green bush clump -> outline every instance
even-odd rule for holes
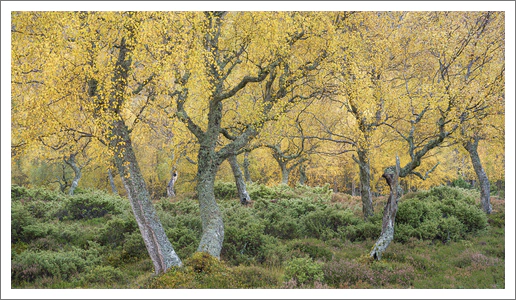
[[[11,279],[16,282],[26,281],[30,282],[42,277],[51,277],[63,280],[68,280],[73,277],[84,271],[89,267],[100,263],[99,253],[97,246],[90,249],[86,250],[76,248],[71,251],[61,251],[57,252],[51,251],[42,251],[36,252],[29,250],[23,252],[13,257],[11,263]]]
[[[46,221],[50,220],[58,209],[60,208],[65,200],[66,196],[60,193],[38,188],[39,189],[29,189],[15,185],[11,185],[11,206],[13,210],[18,210],[20,206],[29,213],[34,218]]]
[[[461,177],[459,177],[452,182],[452,186],[454,187],[466,189],[472,189],[472,187],[470,183],[465,180]]]
[[[119,197],[115,196],[99,191],[97,191],[76,195],[68,197],[63,206],[55,215],[61,220],[73,220],[90,219],[103,217],[108,214],[115,215],[130,211],[130,207],[128,202]]]
[[[232,269],[234,280],[235,278],[236,286],[234,287],[243,288],[276,288],[280,285],[281,281],[281,275],[269,269],[267,269],[254,265],[248,266],[240,265]]]
[[[236,280],[232,270],[223,262],[205,252],[196,252],[190,257],[184,260],[184,266],[180,268],[176,267],[171,268],[164,274],[153,278],[143,287],[148,288],[175,288],[202,289],[206,288],[215,289],[239,288],[239,282]]]
[[[353,212],[349,210],[341,210],[329,207],[329,208],[314,211],[309,213],[303,217],[301,222],[303,225],[303,234],[309,236],[323,240],[327,240],[339,237],[339,233],[347,227],[357,225],[363,222],[359,217],[355,216]]]
[[[44,188],[27,188],[15,185],[11,185],[11,201],[27,201],[38,200],[47,202],[62,201],[66,196],[62,193],[54,191],[49,190]]]
[[[34,225],[38,222],[27,209],[23,203],[16,201],[11,201],[11,242],[14,243],[21,241],[29,242],[29,239],[24,238],[23,233],[23,228],[29,226]]]
[[[178,227],[173,227],[166,230],[166,234],[168,238],[171,242],[175,250],[180,257],[188,257],[192,255],[196,251],[199,244],[202,231],[196,231],[184,226],[176,226]]]
[[[16,185],[11,185],[11,201],[16,201],[25,196],[28,195],[28,189],[24,187]]]
[[[488,217],[488,223],[492,226],[500,228],[504,228],[505,226],[505,211],[500,211],[502,212],[495,212],[491,213]]]
[[[173,216],[189,214],[194,214],[199,215],[199,205],[197,201],[190,200],[186,200],[174,202],[171,202],[169,198],[161,198],[156,204],[156,208],[158,212],[167,212],[165,213]]]
[[[240,203],[233,202],[232,207],[224,209],[225,230],[225,234],[222,253],[221,254],[223,258],[231,264],[236,265],[242,263],[246,263],[254,260],[259,256],[262,251],[262,247],[265,242],[265,225],[251,213],[251,210],[241,206]]]
[[[115,217],[105,223],[107,224],[99,230],[97,240],[101,245],[105,246],[109,246],[113,248],[121,246],[125,243],[126,235],[135,232],[139,232],[137,222],[132,218]]]
[[[441,186],[432,189],[426,192],[420,192],[411,194],[401,200],[399,204],[398,212],[396,218],[395,240],[399,242],[406,242],[412,237],[425,240],[438,239],[444,242],[458,240],[462,238],[468,233],[476,232],[487,228],[487,218],[485,214],[475,203],[475,198],[470,192],[460,188]]]
[[[324,261],[331,260],[333,256],[333,254],[323,242],[317,239],[311,238],[306,239],[299,239],[293,240],[287,244],[290,251],[294,250],[298,250],[302,253],[307,254],[311,258],[315,260],[319,259]]]
[[[421,195],[427,197],[434,196],[441,200],[455,200],[458,202],[464,202],[471,205],[475,205],[475,197],[478,196],[478,192],[465,189],[461,188],[457,188],[445,186],[438,186],[440,187],[435,187],[431,189],[427,192]]]
[[[122,252],[125,259],[128,259],[144,257],[147,253],[147,251],[143,238],[139,230],[129,233],[125,233],[124,237],[125,241],[122,247]]]
[[[216,183],[215,181],[214,188],[215,198],[219,200],[226,200],[234,198],[237,196],[237,192],[236,185],[234,182],[221,182],[217,181]]]
[[[300,231],[301,225],[299,222],[299,218],[292,217],[293,213],[289,212],[289,208],[282,206],[279,200],[275,204],[269,200],[259,199],[254,202],[254,210],[256,213],[256,217],[262,221],[264,225],[264,233],[268,235],[282,239],[292,239],[301,237]]]
[[[288,249],[287,245],[276,238],[266,235],[266,242],[262,247],[262,253],[258,259],[258,262],[264,265],[275,267],[281,267],[285,261],[290,260],[293,256],[292,251]]]
[[[324,278],[324,274],[322,268],[322,264],[314,261],[308,257],[303,258],[295,258],[285,264],[285,281],[292,279],[296,280],[297,284],[308,284],[316,282],[316,281],[321,282]]]
[[[120,269],[110,266],[94,266],[96,267],[89,268],[89,270],[82,278],[85,283],[91,284],[95,284],[101,286],[107,286],[117,284],[119,285],[122,282],[126,280],[126,276],[124,274]]]
[[[267,185],[259,184],[249,184],[247,188],[248,188],[248,192],[251,199],[254,200],[265,199],[269,200],[278,198],[276,193],[273,189],[266,186]]]
[[[353,226],[348,226],[342,229],[341,231],[345,238],[353,242],[358,241],[363,241],[369,239],[375,239],[379,237],[381,233],[382,222],[383,212],[378,210],[373,216],[369,217],[367,221],[360,220],[360,222]]]

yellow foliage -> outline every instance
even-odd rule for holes
[[[251,127],[261,130],[248,146],[276,143],[285,149],[300,142],[296,126],[301,126],[318,150],[309,156],[307,167],[308,185],[329,183],[342,190],[359,181],[358,167],[351,157],[359,150],[367,152],[371,169],[373,189],[382,188],[381,172],[399,155],[403,165],[411,159],[406,137],[413,131],[414,152],[418,150],[439,133],[438,120],[446,116],[445,130],[454,132],[449,140],[459,144],[477,134],[486,140],[480,143],[479,152],[489,177],[495,180],[504,179],[504,79],[504,14],[497,12],[354,12],[241,12],[233,11],[218,19],[201,12],[13,12],[11,43],[12,109],[12,160],[19,164],[21,172],[30,173],[32,160],[56,162],[69,153],[82,152],[79,163],[87,163],[83,182],[86,186],[108,188],[106,170],[111,167],[114,154],[108,145],[117,138],[109,135],[114,122],[122,118],[130,132],[140,168],[156,197],[162,196],[172,170],[181,170],[176,189],[184,192],[193,190],[197,168],[198,139],[191,130],[190,120],[204,132],[208,131],[209,111],[217,96],[229,91],[247,77],[267,72],[266,80],[249,83],[232,96],[223,100],[221,126],[234,135]],[[405,179],[408,186],[423,189],[450,181],[460,175],[470,178],[474,176],[466,153],[458,147],[447,147],[430,151],[417,170],[423,175],[439,161],[439,165],[424,182],[413,174]],[[250,153],[252,180],[266,184],[279,182],[279,170],[268,149],[259,148]],[[131,63],[127,74],[115,67],[123,40],[126,44]],[[232,181],[231,168],[223,163],[217,178]],[[218,151],[232,142],[218,133],[216,142]],[[416,117],[424,111],[424,116],[416,123]],[[220,32],[214,22],[221,21]]]

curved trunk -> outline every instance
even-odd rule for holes
[[[73,169],[74,173],[74,178],[70,187],[68,195],[73,195],[75,190],[78,185],[79,181],[82,176],[81,170],[77,165],[75,159],[75,154],[71,154],[68,160],[65,158],[64,160],[66,164],[67,164]]]
[[[113,135],[110,145],[114,151],[115,163],[127,193],[135,217],[149,254],[153,262],[156,275],[164,272],[172,266],[181,266],[182,262],[176,253],[167,237],[163,227],[155,210],[152,204],[149,193],[137,162],[127,127],[125,125],[123,120],[118,120],[113,123],[113,127],[112,131]]]
[[[371,178],[369,161],[367,157],[367,152],[358,150],[358,160],[357,162],[359,166],[360,182],[360,187],[362,204],[363,212],[364,219],[367,220],[370,216],[374,215],[374,210],[372,201],[371,182]]]
[[[246,189],[246,185],[240,168],[238,164],[236,155],[229,155],[228,160],[232,169],[235,179],[238,195],[239,198],[242,205],[246,205],[251,202],[249,201],[251,200],[249,195]]]
[[[380,260],[382,255],[393,239],[394,235],[395,218],[398,210],[398,202],[402,194],[402,190],[399,184],[399,170],[400,172],[399,158],[396,156],[396,166],[390,167],[386,169],[382,177],[385,179],[390,189],[390,194],[384,209],[382,224],[382,231],[380,236],[377,240],[370,254],[374,259]]]
[[[203,231],[200,243],[197,250],[199,252],[206,252],[215,257],[220,258],[224,236],[224,228],[222,215],[216,201],[214,191],[214,186],[215,176],[219,166],[219,162],[215,154],[214,150],[201,145],[198,158],[198,168],[197,177],[198,179],[197,190]]]
[[[286,166],[286,164],[281,164],[280,162],[281,173],[282,177],[281,184],[288,185],[289,177],[289,170]]]
[[[478,152],[478,148],[479,138],[475,137],[472,141],[468,141],[464,143],[464,147],[468,152],[470,156],[473,167],[478,178],[480,188],[481,196],[481,205],[483,210],[489,215],[492,211],[492,206],[490,202],[490,185],[489,180],[482,166]]]
[[[169,182],[167,186],[167,197],[175,197],[175,191],[174,186],[176,181],[178,177],[178,175],[177,171],[174,171],[172,174],[171,180]]]
[[[110,169],[108,169],[108,176],[112,191],[112,193],[118,195],[118,192],[116,186],[114,182],[114,179],[112,173]]]

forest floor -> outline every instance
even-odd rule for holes
[[[96,191],[84,191],[71,197],[42,189],[28,189],[12,186],[12,200],[11,289],[121,288],[125,289],[152,288],[242,288],[287,289],[291,288],[328,289],[505,289],[505,200],[494,196],[491,200],[495,211],[486,218],[471,210],[463,221],[463,232],[439,234],[451,218],[441,219],[438,224],[431,220],[432,212],[419,204],[427,201],[411,202],[415,195],[401,199],[397,235],[379,262],[371,260],[368,254],[380,229],[383,198],[376,199],[375,217],[368,221],[363,221],[359,198],[343,194],[334,194],[327,188],[288,187],[272,188],[257,186],[250,189],[255,201],[251,206],[242,206],[232,197],[230,185],[219,185],[216,190],[225,223],[225,238],[220,261],[204,254],[195,252],[201,229],[197,201],[187,198],[174,200],[164,199],[156,200],[155,205],[168,237],[185,264],[183,268],[173,268],[162,276],[153,276],[153,268],[126,199]],[[415,212],[422,222],[410,227]],[[478,195],[473,191],[465,191],[465,195]],[[480,209],[476,202],[473,209]],[[455,219],[461,220],[460,212]]]

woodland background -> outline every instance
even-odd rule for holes
[[[48,19],[33,28],[29,17],[14,13],[16,27],[39,31],[26,40],[13,40],[11,175],[12,183],[30,188],[41,187],[79,196],[102,190],[128,197],[116,159],[117,151],[109,132],[120,118],[124,121],[151,201],[164,211],[201,195],[199,166],[215,169],[213,192],[217,200],[231,200],[228,204],[220,203],[225,214],[230,203],[238,203],[235,172],[226,159],[236,155],[256,210],[264,199],[289,206],[291,199],[310,199],[317,202],[321,195],[333,195],[327,201],[345,206],[335,208],[351,211],[360,219],[367,218],[363,207],[367,196],[374,202],[374,213],[367,224],[379,222],[389,187],[382,178],[385,168],[394,164],[394,158],[399,155],[401,167],[416,162],[418,167],[400,181],[404,193],[425,191],[443,185],[481,191],[467,145],[475,144],[496,201],[505,198],[504,18],[502,14],[470,13],[283,13],[230,13],[220,17],[225,22],[218,28],[216,15],[185,12],[172,18],[152,13],[139,12],[101,15],[49,13],[32,20]],[[299,240],[285,244],[291,259],[307,257],[289,252],[298,247],[316,247],[308,257],[314,261],[327,254],[334,257],[337,245]],[[117,82],[116,66],[123,44],[133,53],[131,72]],[[207,19],[212,27],[222,30],[203,40],[202,31],[184,30],[185,24],[205,24]],[[365,227],[345,237],[352,242],[373,239],[381,232],[368,232]],[[220,120],[215,135],[210,135],[214,99],[220,99]],[[208,139],[220,161],[212,166],[201,155]],[[174,171],[178,173],[173,201],[167,198],[167,185]],[[405,270],[391,256],[386,265],[377,264],[371,268]],[[284,240],[299,239],[303,236],[282,237],[259,226],[255,229]],[[316,238],[327,242],[341,237],[326,232]],[[418,158],[416,154],[434,140],[440,142]],[[231,259],[225,251],[222,259],[236,265],[243,263],[236,257]],[[412,236],[409,230],[406,237],[396,236],[395,242],[407,243]],[[298,264],[308,273],[312,262],[297,260]],[[63,40],[44,39],[56,29]],[[301,215],[311,212],[304,203],[297,213]],[[119,83],[127,86],[119,96],[116,92]],[[107,97],[124,99],[113,106]],[[364,185],[368,181],[371,195],[364,195]],[[124,40],[124,32],[140,32]],[[293,270],[282,266],[278,276]],[[181,255],[187,257],[192,254],[183,247]],[[491,217],[498,227],[500,214]],[[471,200],[479,205],[480,193]],[[106,269],[115,279],[118,272]],[[18,195],[39,195],[29,191]],[[492,258],[487,265],[500,263]],[[191,244],[199,242],[193,234]],[[313,277],[306,282],[320,282]]]

